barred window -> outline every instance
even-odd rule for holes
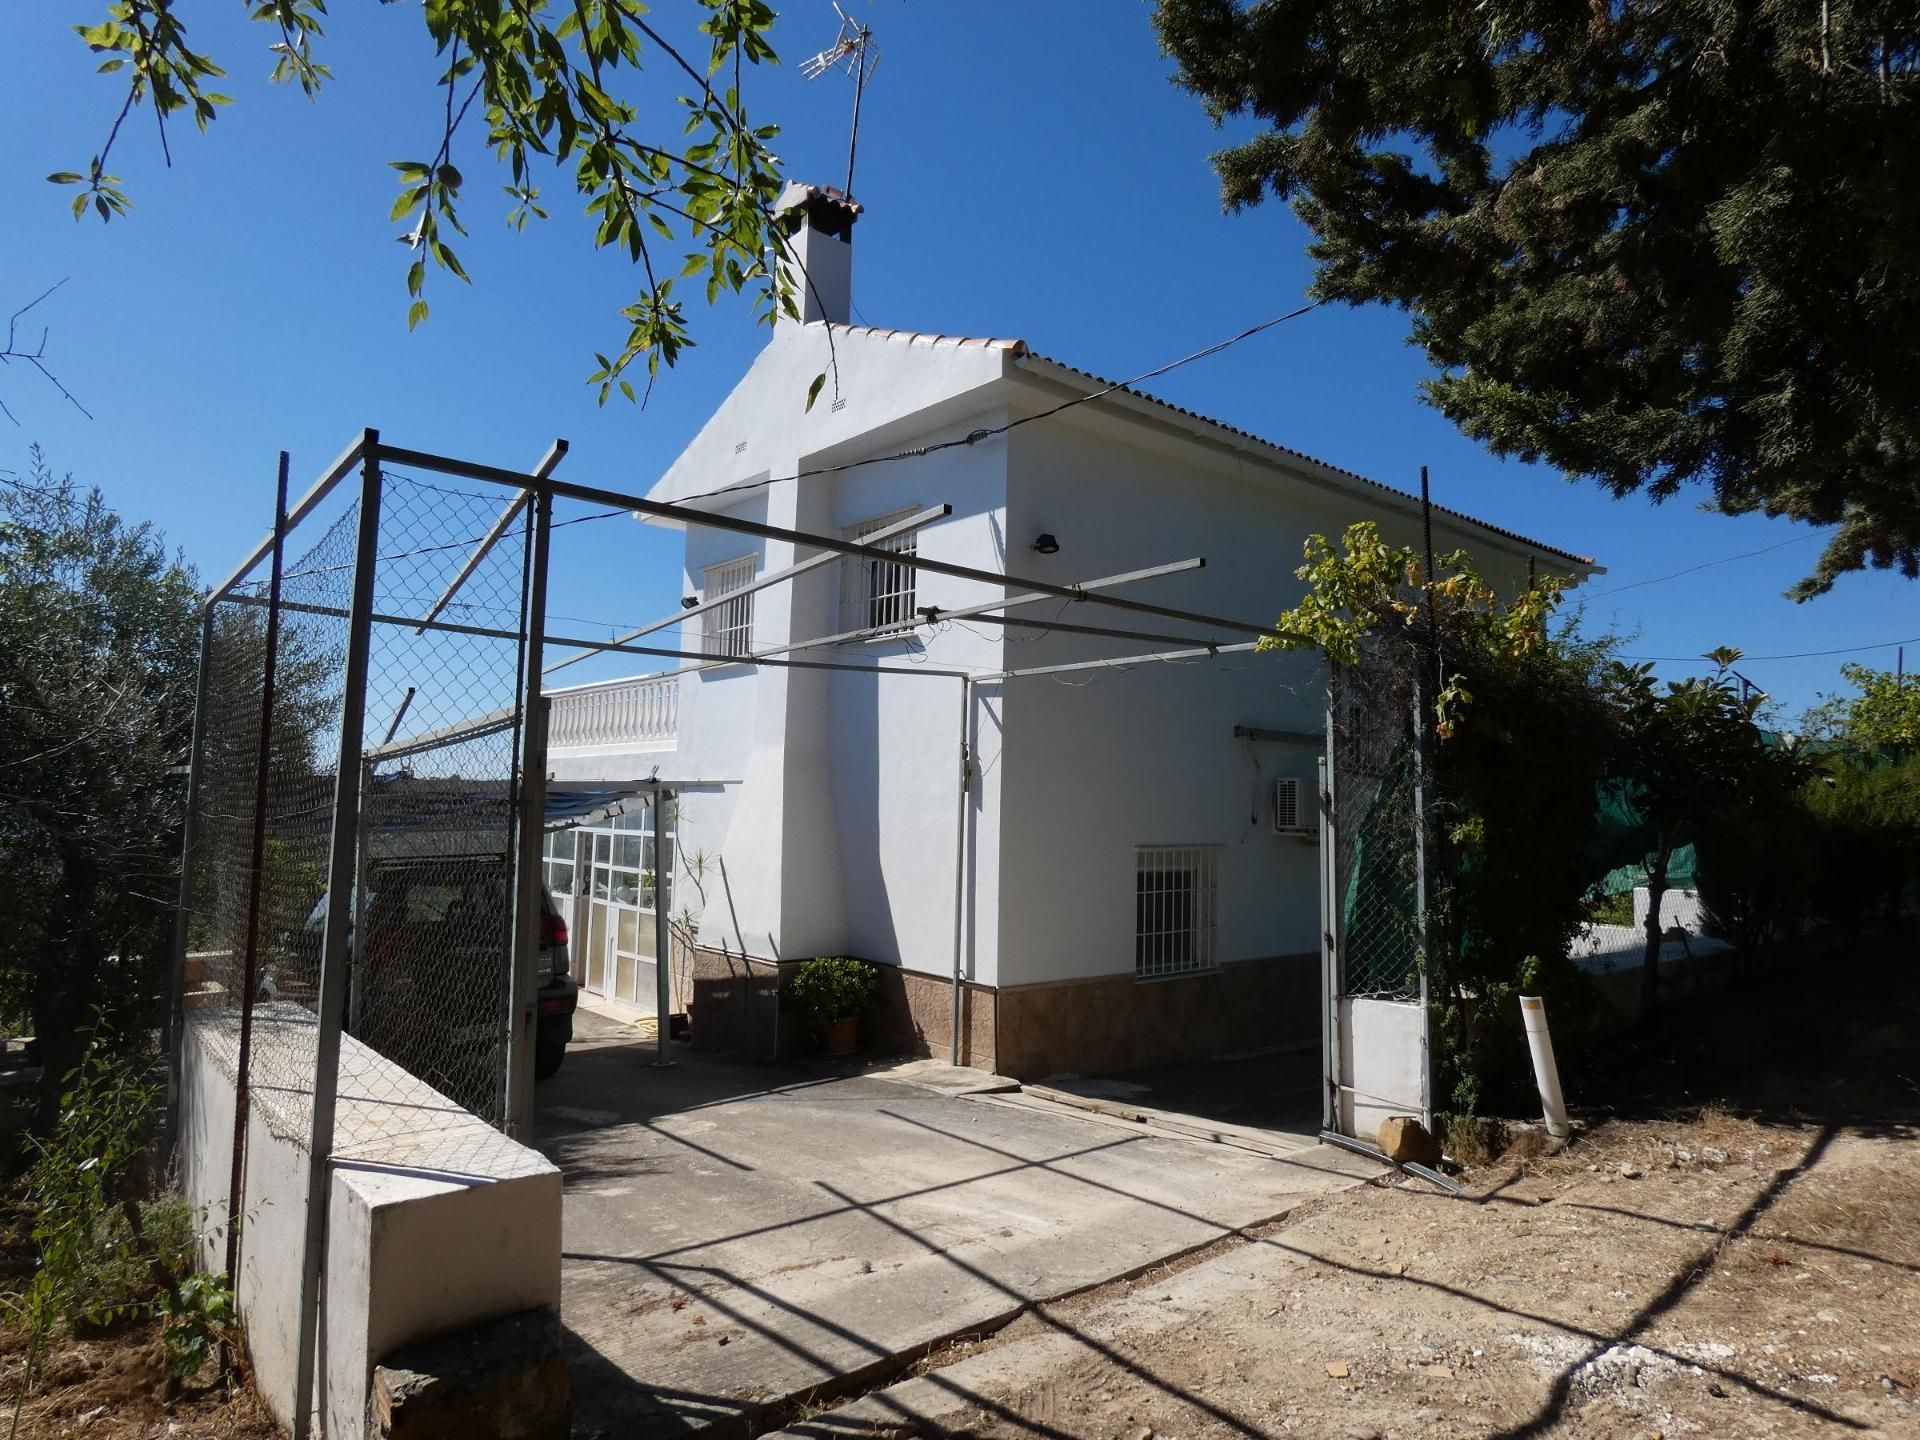
[[[701,649],[707,654],[730,657],[750,654],[753,613],[753,593],[746,593],[702,614]],[[706,568],[703,572],[703,600],[713,600],[739,590],[752,582],[756,573],[756,557],[750,555]]]
[[[842,592],[844,623],[847,629],[878,627],[911,621],[915,615],[916,591],[916,568],[907,564],[858,556],[846,556],[843,561]],[[857,542],[913,513],[908,508],[850,526],[844,533],[845,539]],[[876,547],[898,555],[917,556],[918,532],[914,531],[879,540]]]
[[[1217,968],[1217,906],[1218,846],[1194,847],[1139,847],[1136,851],[1136,978],[1150,979],[1211,970]]]

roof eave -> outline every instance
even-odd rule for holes
[[[1422,504],[1416,496],[1133,389],[1114,383],[1024,349],[1010,356],[1009,375],[1038,387],[1064,387],[1099,403],[1166,423],[1176,430],[1239,455],[1252,455],[1278,469],[1343,493],[1361,496],[1416,516]],[[1482,533],[1503,546],[1536,551],[1575,567],[1575,583],[1607,570],[1595,560],[1499,527],[1469,514],[1436,504],[1432,509],[1455,523]]]

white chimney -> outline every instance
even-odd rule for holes
[[[783,261],[793,278],[801,317],[805,323],[824,321],[843,325],[851,322],[851,231],[864,207],[838,189],[795,182],[788,185],[776,205],[776,211],[799,210],[803,220],[788,242],[793,258]]]

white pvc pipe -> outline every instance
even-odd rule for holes
[[[1520,996],[1522,1016],[1548,1133],[1555,1138],[1566,1138],[1570,1131],[1543,999],[1538,997]]]

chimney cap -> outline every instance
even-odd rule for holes
[[[864,210],[863,205],[839,188],[795,181],[788,184],[776,203],[776,213],[796,208],[802,211],[812,226],[831,236],[845,237]]]

